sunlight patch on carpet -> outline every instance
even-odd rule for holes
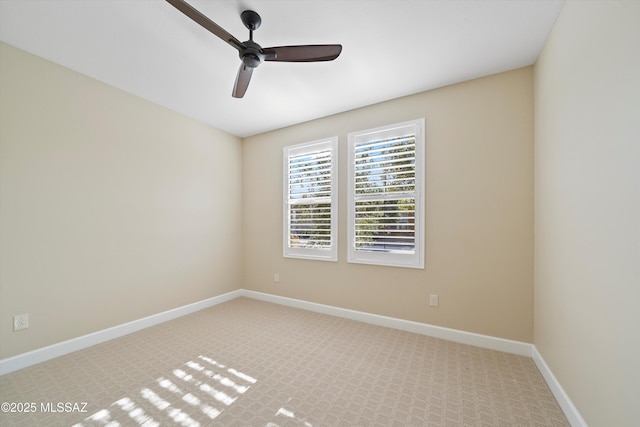
[[[168,375],[158,377],[154,383],[140,389],[139,397],[123,397],[117,400],[107,408],[101,409],[72,427],[94,427],[98,426],[115,427],[131,424],[131,420],[143,427],[157,427],[168,422],[185,427],[201,427],[202,414],[211,421],[216,418],[254,385],[258,380],[249,375],[220,363],[209,357],[201,355],[195,360],[190,360],[179,367],[170,371]]]

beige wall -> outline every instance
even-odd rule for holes
[[[535,69],[535,344],[589,426],[636,426],[640,417],[640,312],[637,305],[640,300],[640,1],[608,1],[586,2],[570,1],[565,4]]]
[[[531,342],[533,337],[533,109],[532,68],[528,67],[367,107],[249,138],[244,140],[244,242],[243,247],[244,287],[253,290],[510,339]],[[346,262],[346,209],[347,133],[421,117],[426,118],[426,261],[424,270],[351,264]],[[334,135],[339,136],[339,263],[282,258],[282,147]],[[440,294],[440,307],[436,309],[427,306],[430,293]],[[280,273],[280,283],[273,283],[273,273]]]
[[[201,300],[238,288],[241,283],[241,195],[242,142],[237,138],[4,44],[0,44],[0,359]],[[29,312],[31,328],[13,333],[12,316]]]

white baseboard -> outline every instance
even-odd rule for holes
[[[79,350],[150,327],[242,296],[259,300],[372,324],[494,350],[531,357],[541,373],[572,427],[587,427],[586,423],[534,345],[527,343],[499,338],[437,326],[326,305],[248,290],[241,289],[113,327],[8,358],[0,360],[0,376],[12,372]]]
[[[82,349],[116,338],[198,311],[236,298],[242,295],[242,290],[237,290],[163,312],[123,324],[58,343],[11,357],[0,360],[0,376],[15,371]]]
[[[531,356],[538,369],[542,375],[572,427],[588,427],[587,424],[578,411],[556,378],[535,346],[533,346]]]
[[[533,344],[504,339],[422,323],[384,316],[305,301],[242,289],[242,296],[278,304],[349,319],[433,337],[440,338],[451,341],[504,352],[531,357]]]

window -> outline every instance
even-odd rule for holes
[[[348,217],[348,231],[349,237],[348,262],[419,268],[424,268],[424,244],[423,240],[424,208],[423,196],[424,176],[424,118],[413,121],[349,134]]]
[[[329,139],[287,147],[283,148],[284,172],[284,243],[283,256],[290,257],[337,261],[337,150],[338,138],[334,137]]]

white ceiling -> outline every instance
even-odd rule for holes
[[[286,45],[338,43],[343,45],[343,52],[336,61],[316,63],[285,63],[265,62],[255,71],[245,97],[241,99],[231,98],[231,91],[240,62],[236,50],[196,24],[164,0],[0,0],[0,40],[238,136],[244,137],[395,98],[532,64],[536,61],[564,0],[187,0],[190,4],[240,40],[248,40],[248,31],[239,19],[241,11],[252,8],[262,16],[262,25],[254,34],[254,40],[264,47]]]

